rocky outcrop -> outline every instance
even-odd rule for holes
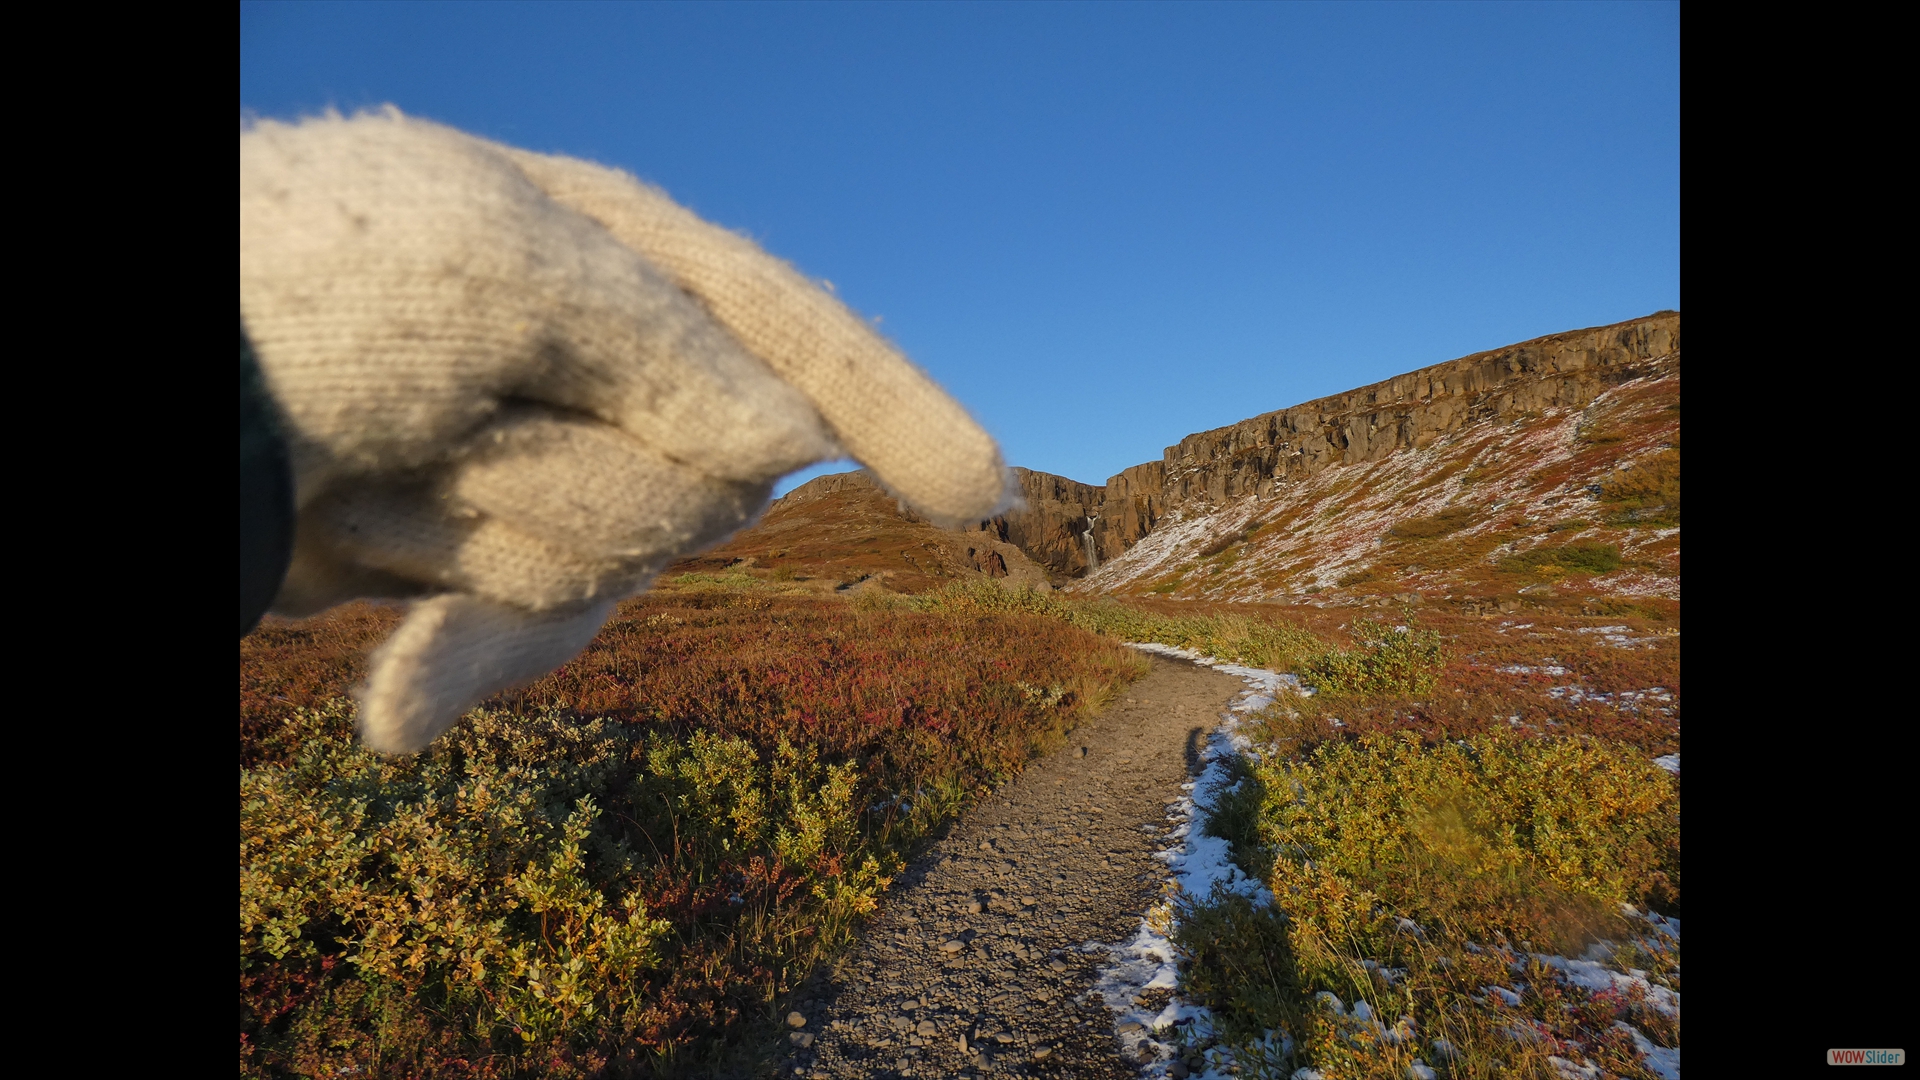
[[[1583,407],[1610,386],[1642,374],[1680,351],[1680,316],[1669,312],[1625,323],[1550,336],[1429,367],[1362,388],[1190,436],[1165,452],[1165,492],[1170,503],[1215,502],[1242,495],[1267,493],[1274,484],[1303,478],[1330,466],[1377,460],[1402,449],[1419,449],[1472,423],[1537,412],[1552,406]]]
[[[1106,502],[1106,489],[1050,474],[1015,467],[1025,503],[1023,510],[974,525],[969,531],[987,533],[997,539],[1014,544],[1056,578],[1081,577],[1090,570],[1093,547],[1088,538],[1089,530],[1095,527],[1101,506]]]
[[[1584,407],[1611,385],[1679,365],[1680,314],[1662,311],[1642,319],[1557,334],[1427,367],[1378,383],[1188,436],[1164,452],[1162,461],[1133,466],[1097,487],[1044,473],[1018,469],[1028,508],[975,526],[1019,547],[1054,575],[1079,578],[1095,564],[1127,551],[1175,509],[1216,505],[1242,496],[1270,494],[1276,485],[1302,480],[1330,466],[1375,461],[1402,450],[1420,449],[1470,424],[1537,413],[1551,407]]]
[[[1101,527],[1095,530],[1096,545],[1102,559],[1118,555],[1150,532],[1170,508],[1167,490],[1168,465],[1164,460],[1134,466],[1109,479],[1105,489],[1108,497],[1100,509]]]

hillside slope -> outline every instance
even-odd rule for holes
[[[1378,462],[1402,452],[1431,450],[1449,438],[1490,423],[1537,420],[1552,410],[1584,409],[1615,386],[1656,373],[1678,375],[1680,314],[1663,311],[1645,318],[1548,336],[1422,368],[1394,378],[1185,437],[1156,460],[1125,469],[1098,486],[1037,472],[1021,472],[1030,508],[981,526],[1017,543],[1056,574],[1076,578],[1130,550],[1174,514],[1188,519],[1249,497],[1265,497],[1331,469]]]
[[[812,586],[822,591],[848,591],[881,588],[891,592],[918,593],[957,579],[990,578],[1050,589],[1047,573],[1031,561],[1017,545],[987,533],[943,530],[906,509],[863,470],[817,477],[775,501],[758,523],[714,550],[672,566],[662,577],[669,579],[688,573],[744,572]]]
[[[1548,336],[1421,369],[1379,383],[1188,436],[1155,461],[1126,469],[1102,487],[1022,470],[1029,508],[977,528],[1020,545],[1071,591],[1225,601],[1326,602],[1336,596],[1450,600],[1467,611],[1549,606],[1657,614],[1678,601],[1680,315],[1666,311],[1642,319]]]
[[[1181,506],[1168,512],[1144,538],[1071,588],[1077,591],[1149,594],[1179,599],[1276,600],[1333,592],[1451,600],[1464,607],[1516,607],[1521,600],[1573,599],[1601,614],[1635,600],[1679,600],[1679,377],[1677,351],[1580,407],[1554,406],[1467,425],[1418,449],[1405,449],[1373,461],[1338,466],[1255,493]]]

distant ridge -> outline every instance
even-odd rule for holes
[[[1548,335],[1425,367],[1386,380],[1191,435],[1166,448],[1162,460],[1130,467],[1098,486],[1018,468],[1029,509],[975,527],[1015,543],[1057,576],[1082,578],[1089,570],[1089,554],[1100,563],[1117,558],[1148,535],[1169,512],[1216,506],[1244,496],[1271,494],[1275,486],[1306,479],[1329,467],[1381,460],[1396,452],[1423,448],[1471,424],[1539,412],[1552,407],[1584,407],[1610,387],[1656,370],[1679,369],[1680,313],[1666,310],[1640,319]]]

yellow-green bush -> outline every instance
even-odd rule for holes
[[[1539,547],[1502,559],[1498,567],[1505,572],[1527,574],[1545,578],[1556,578],[1571,573],[1604,574],[1619,568],[1623,564],[1618,548],[1610,544],[1582,543]]]
[[[420,999],[479,1045],[519,1042],[585,1050],[619,1035],[654,984],[670,923],[651,915],[638,887],[645,868],[633,845],[672,845],[655,856],[685,874],[739,873],[728,861],[767,851],[812,895],[807,920],[830,934],[868,911],[898,865],[897,855],[862,834],[853,765],[823,765],[812,750],[781,742],[767,761],[745,740],[696,732],[686,739],[603,720],[477,712],[426,753],[407,758],[380,757],[342,738],[349,706],[339,703],[300,715],[302,751],[292,763],[241,772],[241,970],[297,967],[332,956],[353,966],[367,991]],[[375,1043],[400,1035],[380,1030],[379,1008],[361,1014]]]
[[[1619,504],[1622,509],[1633,511],[1657,508],[1664,509],[1673,522],[1678,522],[1680,510],[1680,451],[1675,447],[1638,462],[1633,468],[1617,471],[1601,485],[1601,497],[1604,501]]]
[[[1678,797],[1674,778],[1634,751],[1593,740],[1483,738],[1424,747],[1414,735],[1322,744],[1305,763],[1267,765],[1258,774],[1267,791],[1260,840],[1283,856],[1275,863],[1275,875],[1303,874],[1308,863],[1386,896],[1403,915],[1453,919],[1482,895],[1481,882],[1494,894],[1545,889],[1615,908],[1621,903],[1677,900]],[[1474,922],[1529,938],[1526,928],[1497,926],[1499,919],[1520,917],[1514,908],[1487,907],[1476,912]],[[1561,939],[1556,944],[1575,949],[1584,942]]]
[[[1454,1076],[1544,1069],[1548,1053],[1590,1058],[1623,1075],[1644,1075],[1629,1038],[1613,1024],[1626,1019],[1670,1046],[1678,1044],[1678,1020],[1633,994],[1593,993],[1557,982],[1529,953],[1578,954],[1601,937],[1620,943],[1635,962],[1678,991],[1678,948],[1621,916],[1623,902],[1678,907],[1678,782],[1633,750],[1592,740],[1483,737],[1428,746],[1412,735],[1325,741],[1304,758],[1271,757],[1250,769],[1211,829],[1231,841],[1243,867],[1265,878],[1278,907],[1265,913],[1241,898],[1218,896],[1187,911],[1175,940],[1186,955],[1185,989],[1214,1008],[1230,1039],[1244,1041],[1281,1029],[1295,1040],[1294,1064],[1311,1065],[1330,1077],[1400,1077],[1436,1035],[1455,1046]],[[1327,1004],[1322,993],[1367,1002],[1390,1029],[1404,1017],[1409,1038],[1397,1041]],[[1489,985],[1522,986],[1518,1007],[1487,999]],[[1541,1037],[1517,1042],[1503,1033],[1518,1023]]]
[[[1318,691],[1329,693],[1422,696],[1430,692],[1445,661],[1439,634],[1410,627],[1390,627],[1373,620],[1356,620],[1350,630],[1357,647],[1350,649],[1327,649],[1307,659],[1302,672],[1303,678]]]

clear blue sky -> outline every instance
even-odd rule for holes
[[[1001,441],[1010,462],[1096,483],[1195,432],[1485,348],[1679,306],[1679,11],[1677,3],[540,3],[242,3],[240,8],[240,108],[278,118],[387,104],[522,147],[598,159],[651,180],[710,220],[744,231],[837,290],[968,406]]]

